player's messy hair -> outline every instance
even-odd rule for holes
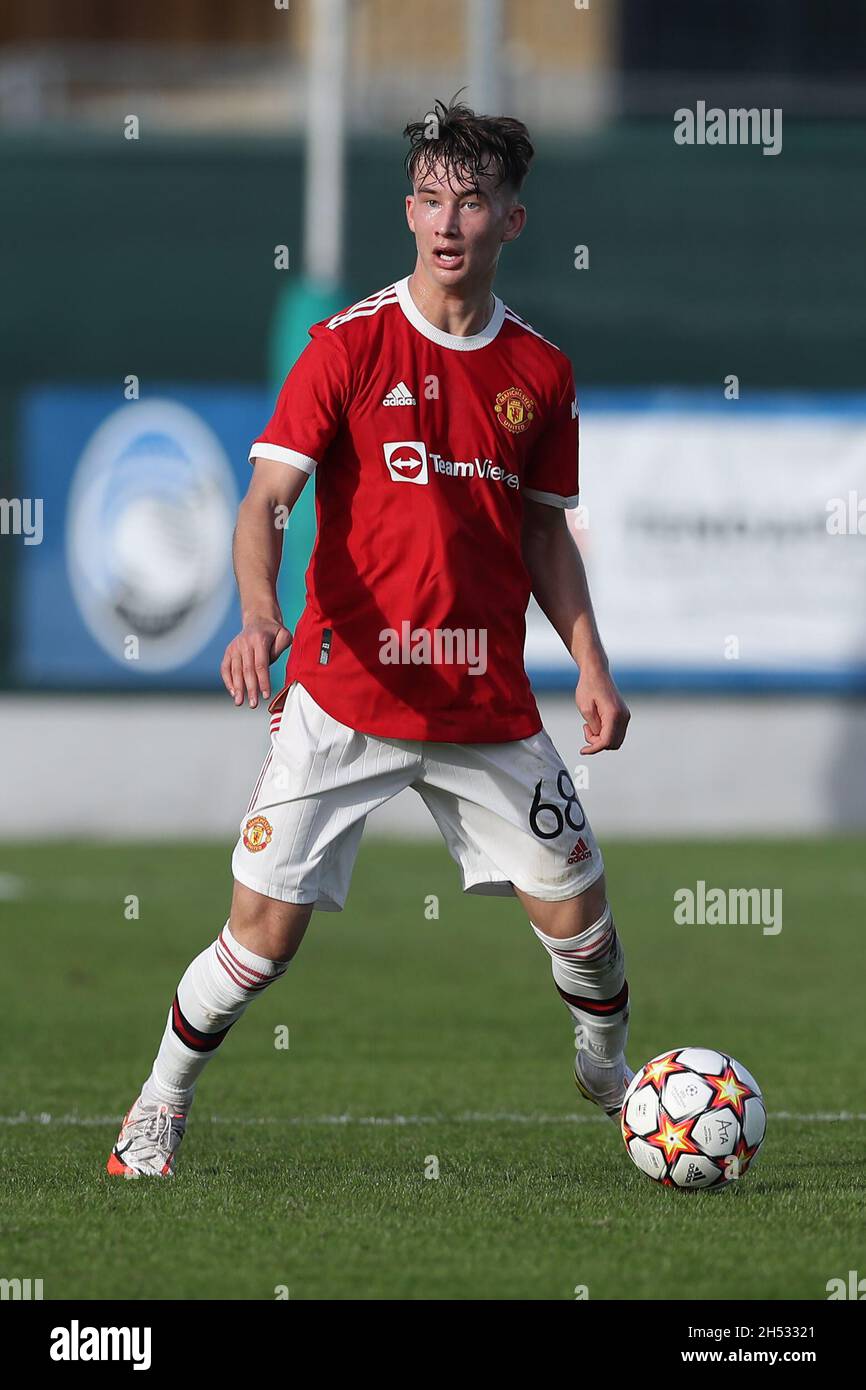
[[[511,117],[478,115],[458,99],[459,91],[447,105],[438,99],[424,120],[409,123],[402,132],[411,142],[405,160],[405,171],[411,183],[432,173],[438,163],[445,166],[448,179],[460,184],[476,180],[488,171],[494,174],[497,186],[508,185],[516,194],[520,189],[535,155],[526,125]]]

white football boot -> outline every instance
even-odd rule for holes
[[[587,1100],[600,1107],[615,1124],[620,1125],[621,1111],[627,1089],[634,1075],[624,1060],[622,1069],[611,1068],[612,1079],[610,1087],[600,1091],[589,1083],[583,1074],[581,1066],[581,1057],[584,1044],[584,1034],[582,1026],[577,1025],[575,1029],[575,1039],[576,1051],[574,1063],[574,1079],[578,1092]]]
[[[151,1176],[168,1178],[173,1176],[177,1151],[183,1138],[188,1114],[165,1104],[144,1103],[140,1095],[124,1118],[118,1138],[107,1163],[108,1174],[132,1178]]]

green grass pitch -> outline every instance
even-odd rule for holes
[[[609,895],[626,949],[633,1008],[629,1058],[634,1067],[670,1046],[718,1045],[745,1062],[764,1089],[770,1120],[762,1154],[742,1180],[720,1195],[674,1193],[651,1183],[629,1162],[616,1128],[577,1096],[570,1078],[572,1034],[542,951],[515,900],[464,896],[444,846],[364,841],[345,913],[314,915],[305,943],[284,979],[252,1006],[203,1075],[173,1182],[124,1182],[103,1171],[120,1119],[150,1067],[176,983],[190,958],[212,940],[225,919],[229,890],[229,846],[44,845],[0,849],[5,977],[0,1240],[4,1277],[42,1278],[45,1298],[273,1299],[286,1289],[290,1299],[574,1299],[582,1286],[592,1299],[825,1299],[827,1280],[866,1268],[863,1207],[862,958],[866,872],[862,840],[733,844],[607,843]],[[784,895],[784,929],[771,937],[756,926],[676,926],[673,892],[700,879],[713,886],[780,886]],[[425,916],[427,895],[438,896],[438,921]],[[139,898],[139,918],[124,915],[129,895]],[[280,1026],[288,1028],[289,1049],[274,1046]]]

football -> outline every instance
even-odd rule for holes
[[[634,1077],[627,1090],[621,1113],[621,1128],[627,1151],[638,1168],[654,1181],[684,1190],[719,1189],[743,1175],[761,1147],[766,1130],[766,1113],[760,1088],[752,1075],[733,1057],[713,1049],[689,1047],[668,1051],[650,1060]]]

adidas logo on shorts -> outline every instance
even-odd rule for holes
[[[578,839],[567,860],[567,865],[571,865],[582,862],[591,857],[592,853],[585,841],[582,837]]]
[[[416,405],[416,399],[412,394],[404,382],[401,381],[389,391],[382,401],[382,406]]]

